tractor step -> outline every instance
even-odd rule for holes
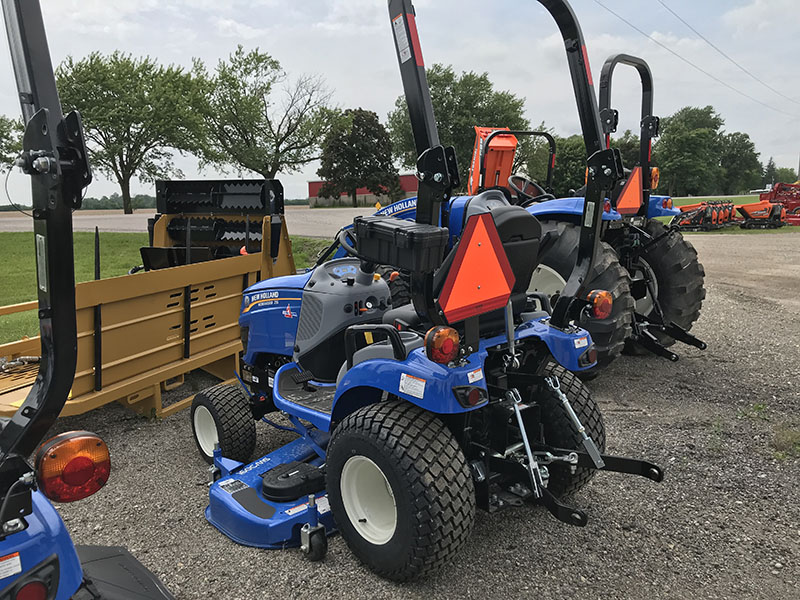
[[[279,370],[275,377],[274,398],[276,407],[296,417],[309,421],[316,427],[324,431],[329,429],[332,408],[336,390],[336,384],[327,384],[314,381],[310,372],[301,370],[297,364],[290,363]]]

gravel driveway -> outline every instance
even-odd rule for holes
[[[689,598],[800,598],[800,460],[789,452],[782,439],[800,428],[800,319],[800,266],[797,258],[800,234],[692,236],[707,270],[708,297],[694,332],[710,345],[706,352],[682,347],[677,365],[652,357],[624,357],[590,385],[605,415],[609,452],[649,458],[667,469],[661,485],[633,476],[600,473],[574,500],[589,513],[589,525],[581,530],[556,521],[542,508],[511,509],[491,516],[479,512],[471,540],[455,562],[435,576],[409,585],[396,585],[375,577],[355,560],[340,537],[332,537],[328,557],[323,563],[308,563],[297,550],[271,551],[240,547],[220,534],[202,517],[207,501],[206,468],[194,448],[187,411],[161,421],[146,421],[115,405],[57,423],[58,430],[86,428],[103,435],[112,450],[114,467],[110,484],[93,498],[59,508],[77,543],[123,544],[160,577],[178,598],[290,598],[294,597],[423,598],[540,598],[544,599]],[[258,452],[264,453],[289,440],[290,436],[260,426]],[[191,381],[196,390],[206,384],[201,380]]]

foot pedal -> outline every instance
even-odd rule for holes
[[[296,385],[303,384],[308,382],[313,379],[313,375],[310,370],[305,370],[301,372],[297,371],[292,372],[291,376]]]
[[[288,502],[323,490],[325,485],[325,471],[308,463],[293,461],[278,466],[262,474],[262,489],[265,499],[277,502]]]

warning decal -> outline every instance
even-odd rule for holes
[[[409,39],[406,30],[404,16],[401,14],[393,19],[393,26],[396,43],[401,63],[404,63],[410,59],[411,55]]]
[[[426,380],[421,378],[415,377],[405,373],[402,373],[400,378],[399,391],[417,398],[422,399],[424,395]]]
[[[19,551],[5,556],[0,557],[0,579],[6,578],[17,574],[22,571]]]
[[[474,383],[483,379],[483,373],[481,367],[473,371],[468,372],[468,379],[469,383]]]

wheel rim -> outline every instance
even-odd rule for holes
[[[374,545],[382,545],[388,542],[393,536],[397,526],[397,511],[394,496],[389,483],[382,470],[370,458],[358,455],[350,457],[344,464],[340,479],[340,484],[343,504],[350,522],[361,537]]]
[[[536,268],[533,274],[528,288],[528,292],[539,292],[551,297],[561,293],[566,285],[566,281],[555,269],[543,264],[539,264]]]
[[[196,439],[202,451],[209,457],[213,456],[213,451],[215,446],[219,441],[219,437],[215,421],[208,408],[202,405],[198,405],[195,409],[193,417],[194,430]]]
[[[648,315],[653,311],[655,306],[653,294],[651,294],[651,287],[657,299],[659,291],[658,281],[652,268],[648,262],[640,256],[632,266],[634,278],[643,278],[651,283],[647,287],[645,296],[635,300],[635,309],[639,314]]]

